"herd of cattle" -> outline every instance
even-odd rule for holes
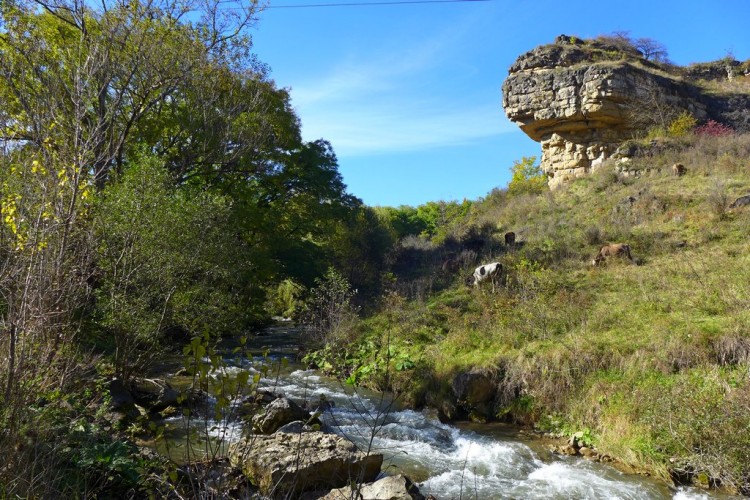
[[[474,287],[479,287],[480,283],[487,281],[491,282],[493,293],[494,293],[497,280],[502,276],[503,268],[502,264],[497,261],[477,267],[474,271],[471,277]],[[611,257],[621,257],[626,258],[633,262],[630,245],[622,243],[615,243],[602,246],[592,261],[592,266],[599,266]],[[515,243],[515,233],[506,233],[506,242],[508,242],[508,234],[512,235],[512,244]],[[443,269],[447,270],[444,262]],[[457,260],[454,265],[458,266]]]
[[[473,273],[467,280],[467,284],[472,284],[476,287],[480,287],[480,283],[488,281],[491,282],[494,293],[497,281],[501,278],[503,271],[502,263],[496,262],[491,263],[482,265],[476,268]],[[623,243],[606,244],[601,247],[594,258],[591,262],[592,266],[599,266],[606,262],[610,257],[617,257],[626,258],[633,262],[630,245]],[[732,209],[746,206],[750,206],[750,194],[738,198],[728,207]],[[443,271],[459,271],[459,262],[454,258],[443,261]],[[682,163],[675,163],[671,168],[673,176],[680,177],[687,173],[687,169]],[[504,237],[506,247],[514,247],[516,244],[516,234],[513,232],[507,232]]]

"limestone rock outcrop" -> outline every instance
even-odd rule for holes
[[[613,155],[622,141],[629,139],[649,123],[656,123],[682,111],[687,111],[700,121],[712,119],[728,124],[738,130],[750,130],[750,96],[741,94],[725,95],[708,94],[682,73],[670,73],[666,65],[658,65],[644,59],[637,50],[594,40],[586,41],[562,35],[553,44],[542,46],[520,56],[510,69],[508,77],[503,85],[503,107],[509,119],[518,125],[530,138],[542,144],[542,168],[549,177],[549,185],[553,188],[573,178],[589,173]]]
[[[351,442],[340,436],[318,432],[292,434],[278,433],[269,436],[255,435],[231,446],[229,456],[232,465],[241,469],[247,478],[259,487],[262,494],[276,498],[291,498],[305,491],[324,491],[345,486],[353,481],[357,483],[373,481],[380,472],[383,460],[383,454],[367,454],[360,451]]]

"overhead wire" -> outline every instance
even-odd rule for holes
[[[414,4],[426,4],[449,3],[466,3],[489,2],[494,0],[392,0],[388,1],[376,2],[362,1],[356,2],[334,3],[301,4],[279,5],[268,4],[265,9],[300,8],[327,7],[342,7],[365,6],[376,6],[381,5],[386,6],[391,5]]]

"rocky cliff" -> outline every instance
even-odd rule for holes
[[[700,121],[711,119],[727,124],[738,130],[750,130],[750,92],[723,93],[709,92],[697,80],[743,79],[750,83],[745,66],[735,61],[725,61],[686,68],[654,63],[643,58],[640,52],[626,44],[595,40],[586,41],[562,35],[552,44],[539,47],[519,57],[509,70],[509,75],[503,85],[503,106],[507,116],[542,147],[542,168],[547,174],[552,188],[597,168],[613,155],[622,141],[633,138],[654,125],[665,125],[682,111],[687,111]]]

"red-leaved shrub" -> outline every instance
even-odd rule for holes
[[[695,133],[700,136],[710,136],[715,137],[720,136],[729,135],[734,133],[734,129],[731,127],[713,120],[708,120],[706,123],[700,126],[695,129]]]

